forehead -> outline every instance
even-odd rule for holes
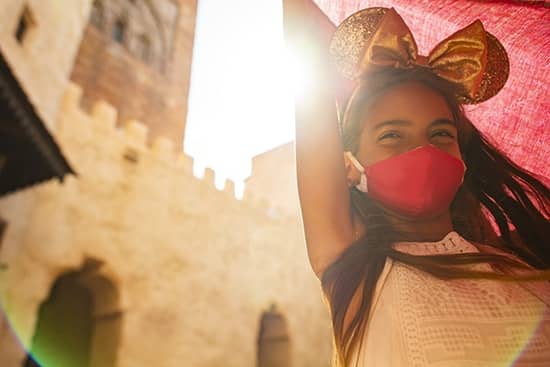
[[[453,120],[453,115],[444,97],[423,84],[418,82],[405,82],[389,89],[383,93],[372,103],[363,116],[364,127],[371,127],[380,122],[391,120],[406,120],[419,125],[427,124],[437,119],[446,118]]]

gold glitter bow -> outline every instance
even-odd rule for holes
[[[369,74],[389,67],[403,69],[418,67],[429,67],[436,75],[453,83],[458,87],[456,93],[461,103],[478,103],[495,95],[503,86],[508,76],[509,66],[507,55],[499,41],[489,33],[485,31],[481,21],[477,20],[442,41],[426,56],[418,55],[417,45],[410,30],[395,9],[379,8],[367,8],[351,15],[337,28],[331,43],[331,53],[335,57],[336,65],[344,75],[353,80],[361,79]]]

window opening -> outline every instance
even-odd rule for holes
[[[98,0],[95,0],[93,3],[90,18],[90,23],[101,30],[104,26],[105,22],[105,12],[104,7],[102,2]]]
[[[118,19],[114,24],[112,34],[112,39],[117,42],[123,44],[125,39],[126,27],[126,23],[123,19]]]
[[[36,26],[36,21],[35,23],[34,17],[28,6],[25,6],[21,15],[20,16],[15,33],[15,37],[20,44],[23,44],[26,40],[31,30]]]

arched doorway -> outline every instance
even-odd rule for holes
[[[290,339],[285,317],[277,309],[276,305],[272,304],[269,310],[263,312],[261,317],[258,338],[258,344],[257,367],[291,367]]]
[[[101,262],[94,260],[88,260],[80,270],[66,273],[60,276],[55,282],[46,301],[40,306],[36,327],[29,355],[23,367],[116,367],[116,357],[119,344],[119,338],[121,322],[121,313],[118,309],[118,292],[113,283],[99,272]]]
[[[71,273],[62,276],[57,280],[52,289],[49,297],[40,307],[36,329],[31,348],[31,353],[39,364],[45,367],[74,367],[78,366],[89,367],[92,327],[92,295],[89,289],[78,283],[78,273]],[[29,358],[24,367],[37,366]]]

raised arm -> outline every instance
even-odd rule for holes
[[[339,134],[335,101],[336,81],[329,63],[328,52],[329,39],[335,27],[316,5],[307,0],[284,0],[284,15],[285,37],[287,46],[294,49],[299,48],[302,54],[306,50],[311,69],[315,71],[316,79],[311,90],[307,90],[304,97],[296,101],[295,111],[296,117],[296,157],[298,189],[307,247],[310,263],[318,278],[329,264],[333,262],[354,239],[353,230],[342,143]]]

